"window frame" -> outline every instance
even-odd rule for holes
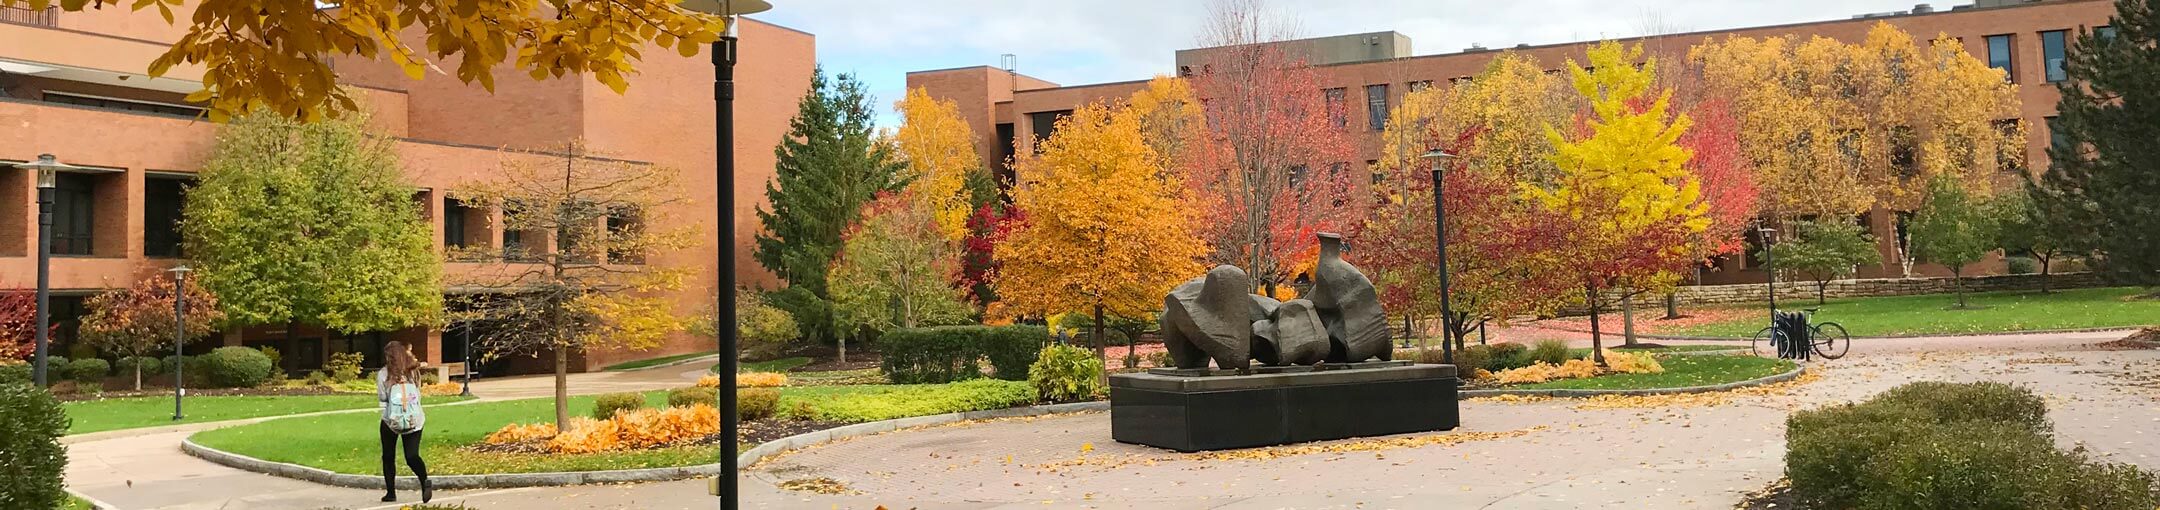
[[[143,214],[144,218],[143,231],[144,240],[143,255],[147,258],[185,258],[184,239],[179,229],[179,222],[183,219],[186,195],[196,180],[192,177],[151,174],[145,176],[144,185]],[[170,222],[165,226],[167,234],[152,235],[160,225],[156,225],[158,218],[153,217],[153,211],[163,209],[171,214]],[[163,194],[153,186],[174,186],[171,206],[161,208],[158,197]],[[170,245],[163,244],[169,239]]]
[[[59,172],[55,177],[52,205],[52,242],[51,253],[55,256],[94,256],[97,237],[96,195],[99,175],[79,172]]]
[[[1368,118],[1368,128],[1372,131],[1383,131],[1387,128],[1390,103],[1388,83],[1366,85],[1365,89]]]
[[[2039,32],[2042,47],[2043,69],[2043,79],[2045,83],[2057,83],[2067,80],[2067,73],[2065,68],[2069,41],[2067,30],[2052,30]]]
[[[2004,70],[2005,74],[2005,80],[2009,83],[2017,83],[2016,40],[2015,34],[1997,34],[1985,36],[1983,41],[1987,51],[1987,63],[1989,67]],[[2004,41],[2004,51],[2002,51],[2002,65],[1996,65],[1997,52],[1995,46],[1997,40]]]

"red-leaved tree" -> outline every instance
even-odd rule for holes
[[[1712,99],[1697,104],[1688,112],[1695,124],[1678,140],[1678,144],[1689,149],[1694,154],[1685,167],[1699,183],[1702,201],[1708,207],[1705,215],[1710,221],[1697,246],[1700,253],[1705,258],[1737,252],[1744,247],[1743,235],[1758,213],[1761,190],[1756,181],[1752,164],[1740,147],[1738,122],[1731,113],[1729,101]]]
[[[82,319],[80,330],[82,341],[103,351],[129,357],[148,356],[174,349],[175,295],[173,282],[157,273],[150,273],[126,288],[110,290],[92,297],[85,303],[89,313]],[[190,278],[184,285],[186,311],[184,324],[186,340],[192,343],[216,333],[215,324],[224,319],[216,298]],[[134,368],[134,389],[141,390],[142,366],[139,362]]]
[[[956,286],[967,292],[967,296],[978,308],[987,309],[997,298],[995,287],[996,274],[1000,264],[993,257],[995,247],[1009,235],[1015,227],[1025,221],[1023,213],[1015,208],[993,202],[980,205],[966,220],[967,235],[962,239],[962,249],[960,269],[954,276]]]
[[[27,359],[34,355],[35,316],[36,304],[34,294],[27,290],[0,290],[0,359]]]

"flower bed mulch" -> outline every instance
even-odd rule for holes
[[[2160,328],[2145,328],[2121,339],[2094,344],[2096,348],[2115,350],[2144,350],[2160,348]]]
[[[769,418],[741,423],[738,432],[738,443],[755,445],[799,434],[834,428],[849,424],[845,422]],[[545,449],[547,438],[512,443],[494,444],[482,442],[459,447],[463,450],[483,453],[552,454]],[[721,434],[713,434],[700,438],[676,442],[655,447],[656,449],[720,444]]]

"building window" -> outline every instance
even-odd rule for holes
[[[2066,54],[2066,31],[2057,30],[2057,31],[2040,32],[2042,42],[2045,74],[2045,82],[2052,83],[2063,81],[2067,79],[2064,65]]]
[[[1365,164],[1368,171],[1371,175],[1371,183],[1377,185],[1382,183],[1386,180],[1387,174],[1378,165],[1378,160],[1366,160]]]
[[[2014,51],[2013,36],[2008,34],[1987,36],[1986,40],[1988,51],[1988,63],[1990,67],[2003,70],[2005,74],[2005,80],[2012,83],[2016,82],[2014,59]]]
[[[1368,107],[1369,130],[1380,131],[1386,129],[1388,112],[1388,86],[1383,84],[1366,85],[1366,92]]]
[[[1431,80],[1415,80],[1407,83],[1407,91],[1413,93],[1418,92],[1432,88],[1434,82]]]
[[[1043,142],[1049,139],[1054,135],[1056,122],[1072,115],[1072,110],[1059,110],[1055,111],[1034,112],[1028,114],[1031,125],[1031,132],[1033,136],[1035,150],[1039,152]]]
[[[185,192],[190,185],[188,179],[152,176],[145,178],[144,216],[144,256],[149,257],[161,257],[176,258],[184,256],[179,228]]]
[[[2058,121],[2058,117],[2044,117],[2044,121],[2049,137],[2050,147],[2058,151],[2064,151],[2071,145],[2071,141],[2062,130]]]
[[[998,123],[995,127],[1000,151],[995,155],[1001,160],[1016,156],[1015,151],[1016,135],[1013,123]]]
[[[468,237],[467,222],[472,209],[462,201],[452,198],[445,198],[442,215],[443,229],[443,246],[447,249],[463,249],[468,247]]]
[[[56,176],[53,206],[52,253],[56,255],[89,255],[93,253],[95,223],[95,187],[97,176],[78,173],[61,173]]]
[[[2103,41],[2113,40],[2116,36],[2117,32],[2114,26],[2100,26],[2093,29],[2093,34],[2099,39]]]
[[[537,262],[540,254],[533,251],[540,248],[528,245],[538,243],[528,243],[528,231],[505,228],[503,235],[503,243],[502,247],[504,259],[513,262]],[[523,204],[513,201],[504,204],[503,209],[504,225],[516,225],[524,221],[519,217],[527,213]]]
[[[189,117],[195,117],[203,115],[205,109],[198,107],[122,99],[97,96],[47,91],[42,94],[43,99],[48,102],[66,104],[112,110],[140,112]]]
[[[610,207],[606,220],[606,228],[609,239],[607,258],[609,263],[618,264],[642,264],[644,260],[641,253],[631,249],[625,249],[624,245],[639,234],[643,228],[641,216],[636,208],[627,206]]]
[[[1322,91],[1324,96],[1326,112],[1331,125],[1337,128],[1346,128],[1347,122],[1346,89],[1342,88],[1327,88]]]

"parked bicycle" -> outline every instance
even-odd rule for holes
[[[1777,312],[1778,318],[1773,326],[1764,328],[1751,338],[1750,350],[1759,355],[1763,354],[1765,345],[1769,346],[1770,352],[1786,358],[1805,358],[1808,350],[1826,359],[1837,359],[1845,355],[1850,346],[1851,338],[1846,329],[1836,322],[1811,323],[1812,315],[1817,312],[1818,308],[1808,308],[1801,312]]]

